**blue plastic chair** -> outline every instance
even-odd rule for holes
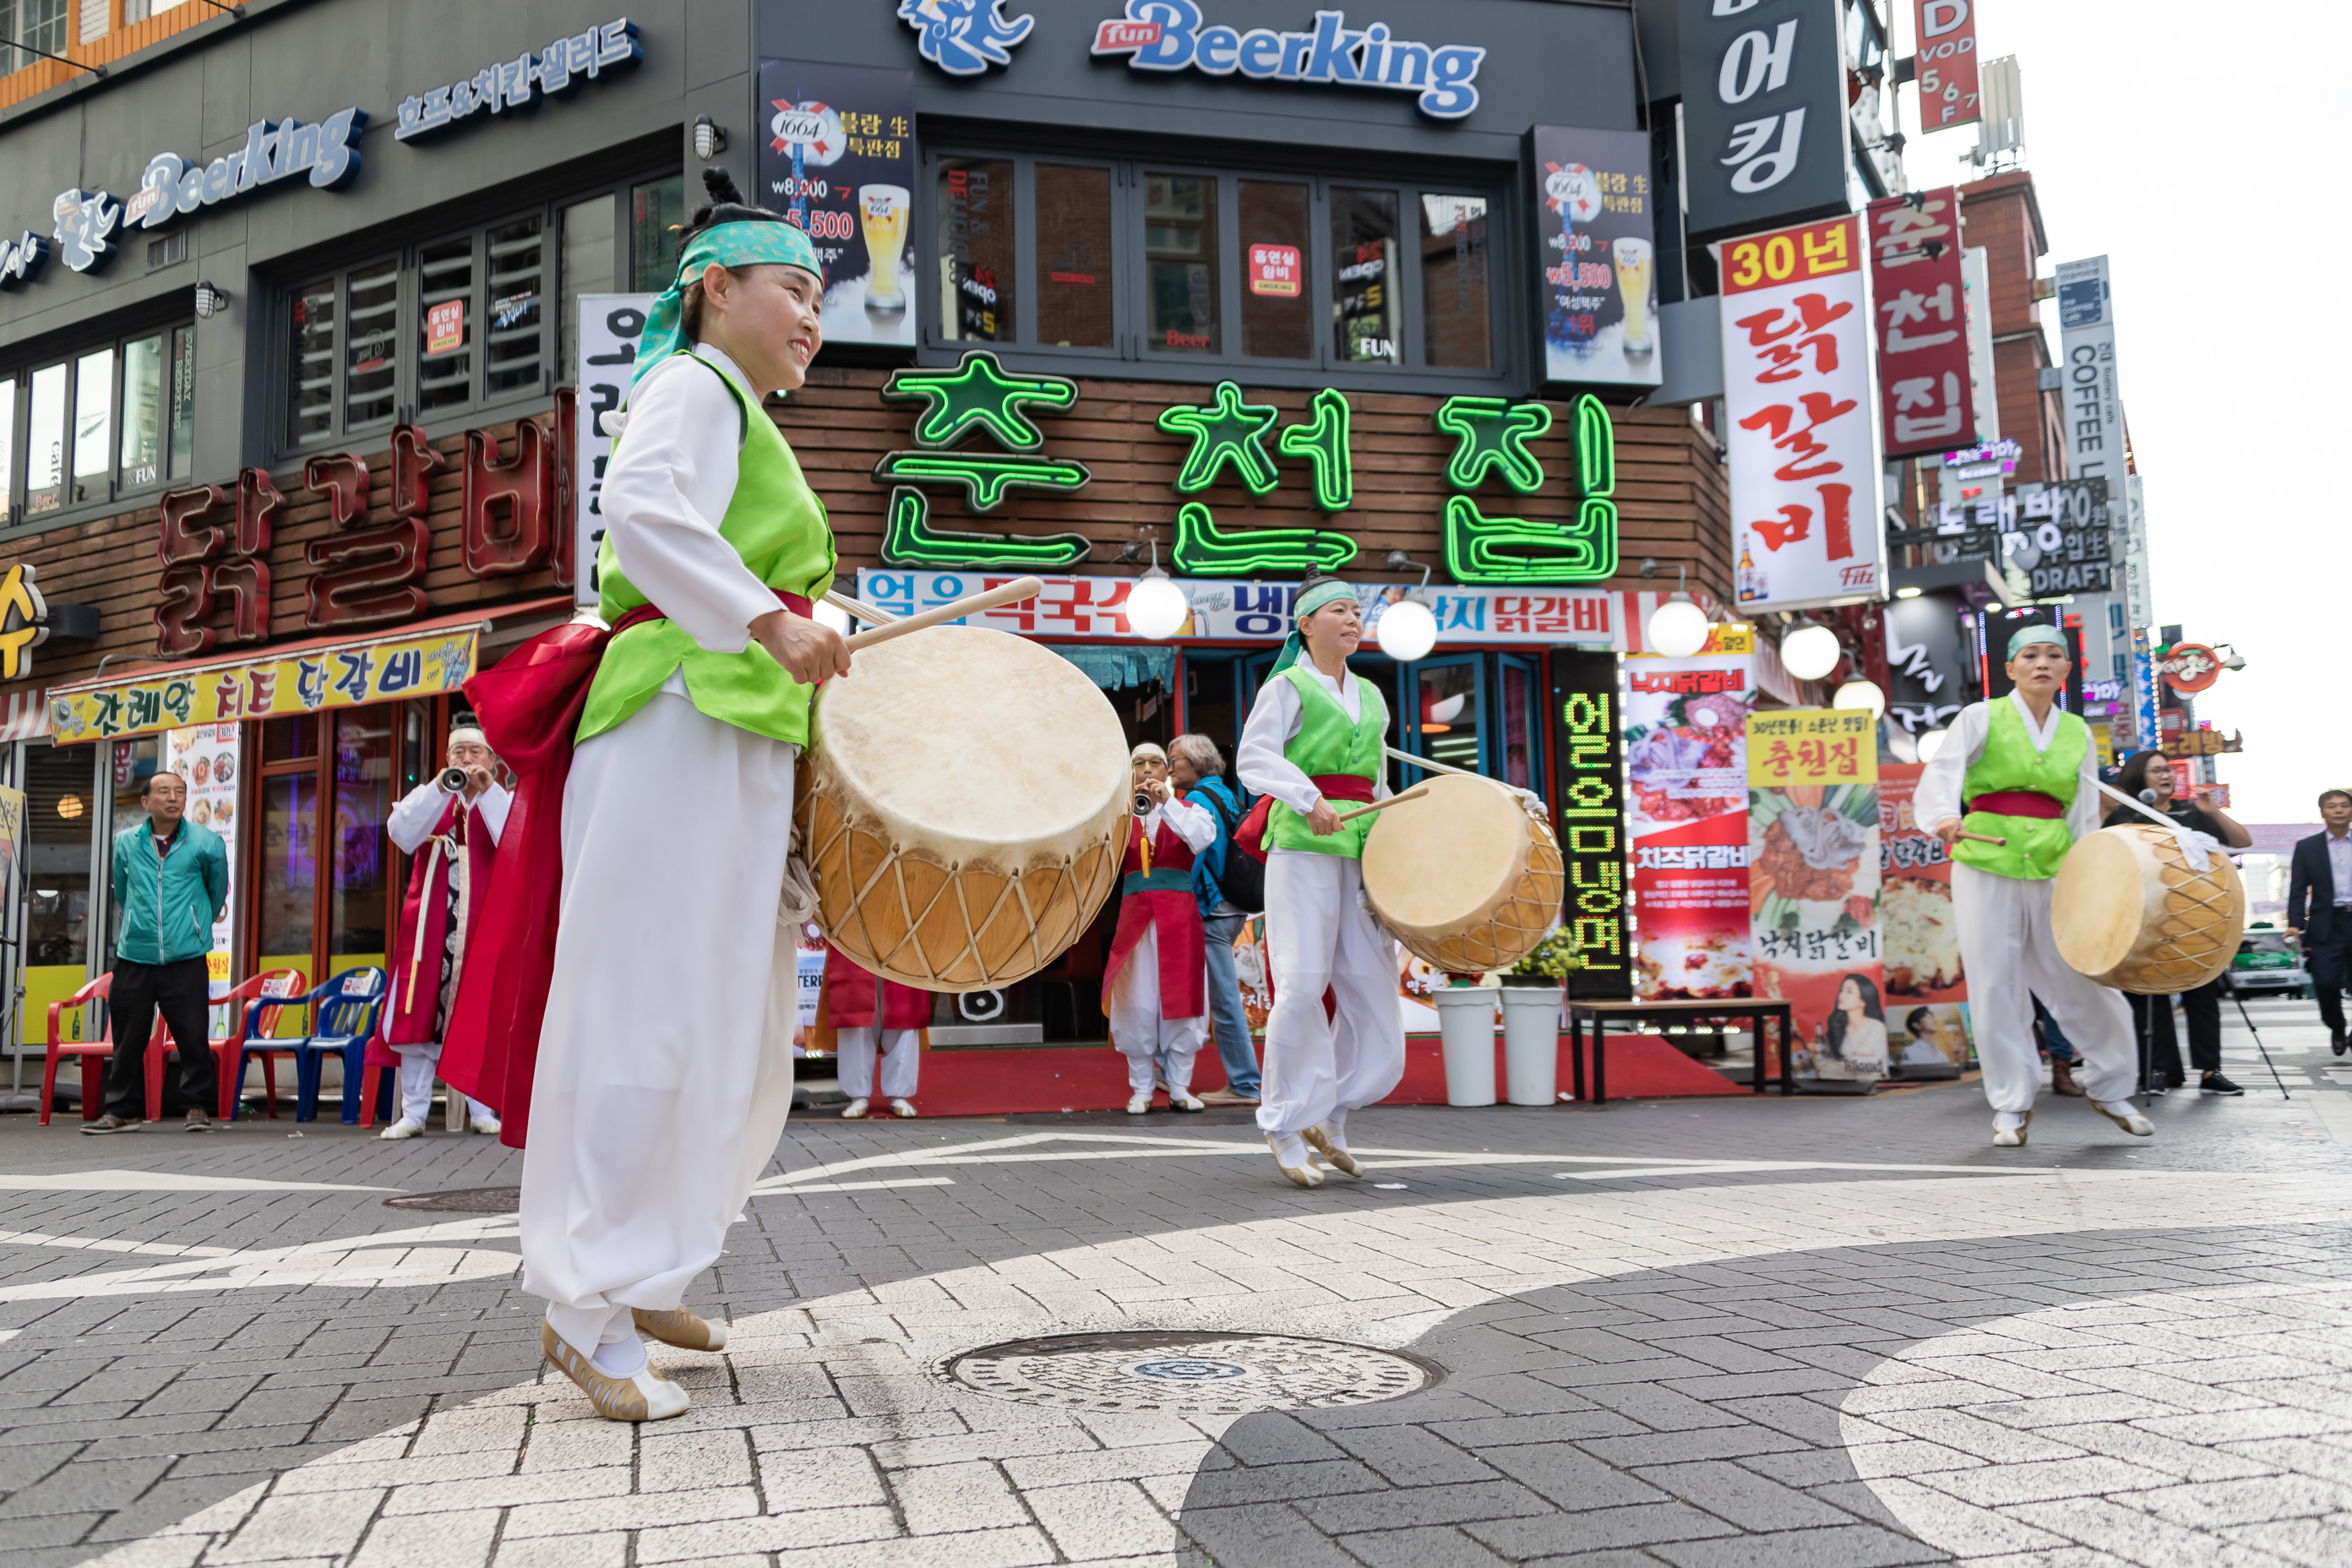
[[[236,1076],[243,1082],[247,1063],[256,1057],[293,1056],[297,1070],[297,1122],[315,1121],[325,1055],[340,1055],[344,1068],[340,1121],[348,1126],[360,1123],[364,1055],[368,1042],[377,1032],[381,1011],[387,998],[387,976],[381,967],[362,966],[347,970],[305,994],[282,998],[257,998],[248,1003]],[[271,1038],[262,1033],[261,1013],[264,1009],[306,1005],[316,1006],[314,1028],[308,1037]]]

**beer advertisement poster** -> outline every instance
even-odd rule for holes
[[[1947,846],[1916,820],[1912,799],[1926,764],[1882,763],[1879,769],[1878,805],[1881,873],[1880,923],[1891,1072],[1896,1078],[1955,1076],[1968,1066],[1970,1042],[1968,990],[1952,900],[1950,860]]]
[[[1789,710],[1754,715],[1747,721],[1749,884],[1756,995],[1791,1003],[1797,1073],[1822,1084],[1866,1087],[1888,1076],[1890,1046],[1879,924],[1881,868],[1876,721],[1867,710]]]
[[[1547,379],[1557,382],[1656,386],[1662,379],[1654,259],[1654,190],[1647,134],[1539,126],[1533,131],[1538,203],[1537,211]]]
[[[1746,729],[1754,698],[1753,631],[1743,625],[1711,627],[1706,650],[1688,659],[1638,656],[1625,659],[1624,749],[1627,767],[1638,992],[1644,1000],[1745,997],[1753,994],[1750,958]]]
[[[784,214],[806,231],[824,268],[823,331],[825,342],[913,345],[918,340],[913,291],[918,271],[910,215],[916,169],[912,71],[767,58],[760,67],[759,204]]]

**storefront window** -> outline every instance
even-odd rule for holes
[[[167,369],[168,434],[166,479],[184,479],[192,475],[195,394],[195,331],[192,326],[183,326],[173,331]]]
[[[151,736],[97,747],[102,766],[106,769],[111,795],[110,813],[102,830],[108,838],[148,820],[142,795],[160,765],[161,738]],[[110,899],[106,921],[107,942],[100,961],[110,964],[120,941],[122,909]]]
[[[374,706],[337,712],[334,722],[334,875],[331,894],[328,973],[361,965],[383,965],[387,948],[389,840],[383,825],[389,810],[394,745],[395,707]]]
[[[1242,353],[1248,357],[1312,361],[1315,353],[1314,310],[1306,278],[1307,259],[1312,253],[1310,187],[1304,184],[1239,180],[1238,206],[1244,273],[1241,300]]]
[[[1491,367],[1491,310],[1488,297],[1488,203],[1480,197],[1426,194],[1421,197],[1421,259],[1423,354],[1430,365],[1483,370]]]
[[[258,868],[255,901],[257,964],[260,970],[292,968],[303,973],[306,989],[312,974],[318,873],[316,847],[319,788],[315,769],[260,780]]]
[[[68,366],[61,363],[41,368],[31,376],[26,448],[26,515],[33,518],[57,510],[64,504]]]
[[[82,355],[76,361],[74,437],[72,468],[75,501],[105,498],[102,483],[94,495],[86,480],[103,480],[109,473],[113,454],[110,436],[113,353],[110,348]]]
[[[289,438],[298,443],[333,433],[336,288],[331,281],[294,291],[289,301]]]
[[[683,176],[674,175],[637,184],[632,190],[631,276],[634,291],[656,293],[667,289],[675,279],[681,248],[680,228],[686,221]]]
[[[1347,363],[1399,363],[1397,239],[1397,197],[1395,192],[1339,187],[1331,191],[1331,259],[1337,293],[1334,304],[1334,355]]]
[[[961,341],[1003,342],[1013,339],[1015,321],[1011,287],[1015,239],[1013,164],[1010,162],[948,158],[939,161],[939,253],[941,270],[941,320],[946,336]]]
[[[533,216],[491,230],[486,244],[486,265],[485,395],[494,396],[520,390],[534,390],[544,384],[541,368],[544,285],[542,219]]]
[[[353,273],[347,282],[345,320],[346,351],[345,423],[354,426],[391,419],[394,416],[398,366],[399,269],[396,262],[388,260]]]
[[[1480,700],[1480,657],[1475,655],[1449,661],[1423,660],[1413,667],[1416,709],[1411,750],[1432,760],[1475,771],[1482,771],[1482,731],[1484,720]]]
[[[610,193],[564,208],[562,216],[560,354],[558,379],[569,379],[577,373],[578,299],[583,295],[614,292],[617,197]]]
[[[163,478],[168,437],[164,426],[168,413],[165,379],[165,334],[158,334],[132,341],[124,346],[122,374],[122,434],[121,458],[121,480],[128,487],[142,488],[159,483]]]
[[[1040,341],[1058,347],[1110,348],[1117,344],[1113,308],[1114,251],[1110,171],[1103,168],[1040,165],[1036,172],[1037,226],[1037,295]]]
[[[16,384],[12,380],[0,379],[0,520],[5,520],[9,510],[8,500],[14,493],[15,467],[14,438],[16,406]]]
[[[421,411],[459,405],[470,401],[474,303],[474,245],[468,237],[421,247],[418,259],[420,352],[417,403]]]
[[[26,747],[26,827],[25,855],[26,905],[22,1037],[30,1039],[44,1036],[48,1005],[65,998],[83,984],[88,974],[96,765],[92,747],[55,748],[36,743]],[[73,1018],[67,1028],[89,1027],[84,1018]]]
[[[1502,776],[1505,783],[1514,787],[1536,789],[1535,773],[1538,754],[1536,734],[1538,706],[1537,671],[1530,662],[1509,655],[1499,658],[1502,689],[1501,717],[1504,744]]]
[[[1191,174],[1145,174],[1146,347],[1156,353],[1218,353],[1219,252],[1216,224],[1216,180]]]

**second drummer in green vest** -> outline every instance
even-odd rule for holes
[[[2042,1072],[2032,1034],[2032,999],[2038,996],[2084,1058],[2086,1098],[2095,1110],[2132,1135],[2151,1136],[2152,1126],[2129,1101],[2138,1074],[2130,1013],[2120,992],[2098,984],[2069,966],[2057,949],[2051,924],[2052,880],[2076,838],[2099,828],[2100,803],[2091,736],[2084,721],[2056,705],[2072,664],[2063,635],[2047,624],[2022,626],[2009,640],[2005,670],[2015,686],[2009,696],[1963,708],[1917,783],[1914,801],[1916,820],[1950,846],[1953,903],[1984,1087],[1994,1113],[1994,1145],[2011,1148],[2024,1144]]]
[[[1351,587],[1333,578],[1309,578],[1294,601],[1295,629],[1254,705],[1237,748],[1236,769],[1244,786],[1272,800],[1266,824],[1265,927],[1274,987],[1257,1120],[1286,1176],[1308,1187],[1323,1179],[1316,1157],[1349,1174],[1358,1173],[1344,1134],[1348,1112],[1385,1098],[1402,1078],[1405,1052],[1395,947],[1363,901],[1360,855],[1373,817],[1338,822],[1345,805],[1387,797],[1384,742],[1390,717],[1381,692],[1347,668],[1363,634],[1360,610]],[[1336,1013],[1326,1017],[1326,989],[1336,1000]]]

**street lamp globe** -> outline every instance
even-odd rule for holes
[[[1646,626],[1647,650],[1671,658],[1696,656],[1706,645],[1708,630],[1707,616],[1686,593],[1677,591],[1653,611]]]
[[[1380,652],[1400,662],[1413,662],[1430,654],[1437,638],[1437,624],[1430,608],[1416,600],[1407,599],[1387,605],[1374,628]]]
[[[1874,719],[1883,717],[1885,710],[1885,694],[1874,682],[1857,676],[1842,683],[1832,698],[1832,707],[1840,709],[1867,710]]]
[[[1190,605],[1182,590],[1162,571],[1154,566],[1137,581],[1122,607],[1137,635],[1149,640],[1162,640],[1177,635],[1190,616]]]
[[[1807,622],[1792,629],[1781,640],[1779,651],[1783,665],[1790,676],[1799,680],[1817,680],[1828,676],[1837,664],[1843,651],[1835,633],[1826,626]]]

